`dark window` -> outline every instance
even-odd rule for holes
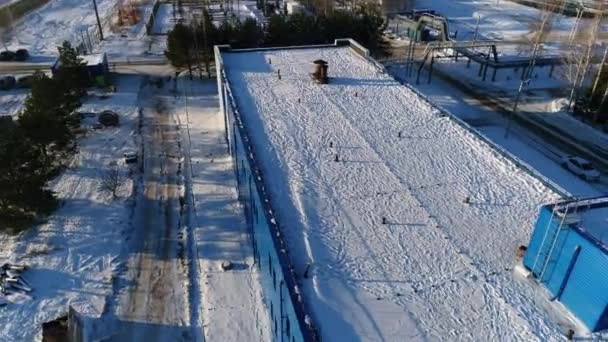
[[[274,334],[277,335],[277,322],[278,321],[274,320]]]
[[[290,323],[289,318],[286,318],[285,327],[285,331],[288,338],[290,337]]]
[[[271,312],[271,316],[273,319],[274,320],[273,304],[271,301],[270,306]]]
[[[272,270],[273,282],[274,289],[276,290],[276,274],[274,270]]]

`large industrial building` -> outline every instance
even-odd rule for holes
[[[512,276],[517,247],[528,242],[540,207],[563,200],[564,192],[530,168],[492,143],[457,118],[430,103],[413,89],[394,80],[360,45],[350,40],[339,40],[330,45],[286,48],[237,50],[218,45],[215,50],[221,108],[227,120],[227,139],[235,164],[240,199],[244,204],[252,233],[257,264],[263,276],[274,336],[277,341],[422,341],[427,340],[478,341],[563,339],[563,325],[550,318],[543,289],[531,281]]]

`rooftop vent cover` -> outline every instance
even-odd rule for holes
[[[315,66],[315,70],[312,75],[314,81],[319,84],[327,84],[329,79],[328,78],[328,62],[321,59],[319,59],[312,62]]]

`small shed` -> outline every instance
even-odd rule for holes
[[[558,300],[592,332],[608,329],[608,197],[580,200],[572,200],[544,206],[541,209],[530,242],[523,260],[524,265],[540,283],[544,285],[552,295],[552,300]]]
[[[82,59],[85,63],[87,72],[91,80],[95,80],[99,77],[105,77],[109,72],[109,68],[107,56],[105,53],[100,53],[96,54],[80,55],[78,57]],[[60,66],[60,61],[57,59],[51,69],[54,76],[56,74]]]

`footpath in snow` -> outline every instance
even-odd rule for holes
[[[225,68],[235,97],[252,139],[277,216],[290,245],[290,253],[296,268],[303,272],[308,262],[312,264],[311,279],[302,280],[304,293],[324,339],[333,341],[420,340],[543,340],[560,338],[560,328],[538,302],[545,301],[539,288],[515,279],[511,271],[516,246],[526,243],[540,204],[556,201],[560,197],[536,179],[501,156],[472,133],[457,125],[423,100],[348,48],[303,49],[224,53]],[[329,62],[330,83],[326,86],[315,85],[310,78],[311,62],[319,58]]]
[[[188,202],[194,201],[190,213],[194,254],[199,256],[195,259],[200,283],[201,315],[199,319],[204,326],[204,333],[206,341],[268,341],[270,332],[267,309],[263,301],[260,277],[257,267],[254,263],[252,245],[243,211],[237,200],[236,183],[232,160],[226,147],[224,118],[219,110],[216,80],[190,81],[184,77],[179,80],[178,95],[174,100],[174,110],[179,119],[185,155],[189,155],[184,164],[186,178]],[[224,272],[220,266],[223,261],[231,261],[234,269]]]

